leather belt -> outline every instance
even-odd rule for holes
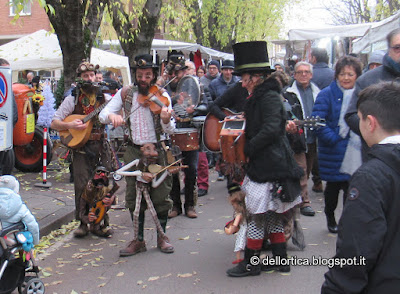
[[[101,133],[91,133],[88,140],[97,141],[102,139],[103,138],[103,134]]]

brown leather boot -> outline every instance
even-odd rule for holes
[[[141,252],[145,252],[147,250],[146,248],[145,241],[134,240],[129,243],[129,245],[124,249],[120,250],[120,256],[122,257],[134,255]]]
[[[174,247],[168,242],[170,242],[167,236],[163,237],[163,238],[158,236],[157,239],[157,246],[160,250],[161,252],[166,253],[173,253],[174,251]]]
[[[193,206],[191,206],[187,208],[185,213],[188,218],[197,218],[197,214]]]
[[[178,208],[174,206],[168,214],[168,218],[173,218],[181,214],[182,212],[183,211]]]
[[[84,236],[88,235],[89,230],[87,226],[88,225],[81,222],[80,226],[74,231],[74,237],[79,238],[86,237]]]

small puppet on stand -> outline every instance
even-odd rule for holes
[[[156,226],[158,235],[158,239],[165,239],[169,242],[168,237],[166,236],[158,218],[157,214],[150,196],[150,188],[156,188],[164,181],[168,174],[177,172],[179,169],[185,167],[180,165],[174,166],[182,160],[180,159],[165,167],[163,167],[157,164],[158,158],[158,153],[155,144],[151,143],[145,143],[140,149],[142,155],[141,159],[136,159],[122,167],[122,168],[116,171],[117,174],[125,176],[133,176],[137,177],[136,182],[136,196],[135,209],[133,213],[134,240],[138,240],[139,226],[139,215],[143,197],[151,214]],[[173,247],[170,251],[164,250],[165,253],[173,253]],[[137,170],[131,171],[133,167],[137,167]]]
[[[229,195],[229,201],[233,207],[234,211],[234,219],[228,222],[225,226],[225,234],[229,235],[237,233],[236,238],[234,251],[236,254],[236,260],[231,263],[235,264],[238,263],[244,259],[241,256],[241,252],[245,249],[246,245],[246,238],[247,230],[246,217],[245,192],[241,190],[240,185],[236,183],[231,183],[228,188]]]
[[[74,231],[74,236],[79,238],[87,235],[88,233],[87,225],[89,225],[90,232],[97,236],[108,238],[112,236],[112,231],[109,227],[109,217],[107,212],[113,203],[115,203],[115,197],[114,193],[118,190],[119,186],[114,181],[110,184],[109,177],[109,172],[103,165],[96,168],[93,178],[89,180],[81,196],[79,206],[80,207],[79,212],[81,220],[84,225]]]

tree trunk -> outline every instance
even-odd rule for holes
[[[118,36],[121,46],[129,60],[131,71],[131,75],[134,76],[133,67],[134,57],[139,54],[144,54],[149,53],[151,48],[159,18],[162,4],[162,0],[147,0],[138,19],[138,28],[135,28],[133,23],[129,19],[130,15],[121,9],[122,3],[120,5],[112,5],[111,10],[113,18],[113,26]]]
[[[104,9],[104,5],[99,4],[104,0],[91,0],[90,5],[86,5],[88,0],[79,1],[75,0],[46,0],[46,3],[54,8],[56,14],[53,14],[49,11],[47,12],[48,16],[58,38],[63,56],[64,84],[67,91],[76,78],[76,69],[83,58],[89,58],[91,49],[101,21]],[[88,7],[88,11],[84,10]]]

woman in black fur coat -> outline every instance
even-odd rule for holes
[[[247,241],[244,260],[235,267],[228,270],[227,275],[235,277],[239,277],[251,275],[259,275],[262,270],[277,270],[285,272],[291,271],[287,264],[273,266],[263,265],[259,257],[265,232],[267,233],[270,240],[274,257],[278,260],[282,260],[287,257],[286,244],[282,219],[282,215],[301,202],[300,191],[288,199],[289,193],[283,193],[288,180],[297,184],[303,172],[294,161],[291,149],[286,137],[286,114],[280,94],[280,84],[276,79],[270,77],[271,71],[269,64],[266,43],[262,41],[238,43],[233,46],[235,57],[235,74],[241,75],[242,85],[249,93],[245,106],[246,125],[245,130],[245,154],[248,159],[246,170],[246,175],[243,181],[242,188],[246,195],[247,220],[248,224]]]

